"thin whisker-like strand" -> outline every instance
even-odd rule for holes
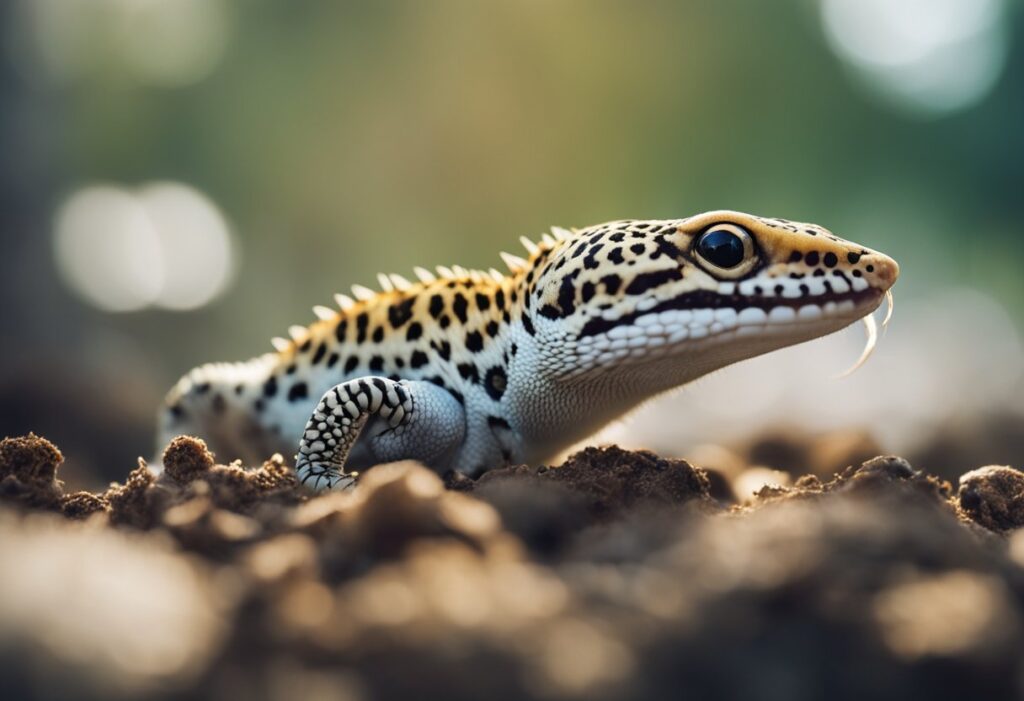
[[[865,346],[859,358],[849,369],[837,376],[837,379],[842,379],[852,374],[863,366],[876,348],[878,339],[878,327],[877,322],[872,314],[867,314],[862,320],[865,328],[866,336]]]
[[[892,318],[894,310],[894,297],[891,290],[887,290],[885,294],[888,306],[887,311],[881,325],[883,331],[886,329]]]

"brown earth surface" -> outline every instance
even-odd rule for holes
[[[899,457],[872,457],[875,447],[859,433],[811,440],[779,434],[760,441],[741,453],[706,450],[703,466],[615,447],[587,448],[556,467],[496,469],[475,480],[450,473],[443,478],[412,462],[369,469],[355,491],[314,495],[300,489],[279,456],[258,467],[219,464],[199,439],[178,438],[167,448],[159,476],[143,463],[102,493],[66,492],[59,478],[60,450],[33,434],[0,443],[0,698],[495,699],[1007,699],[1024,697],[1024,529],[1024,473],[1007,466],[965,467],[958,486],[916,470]]]

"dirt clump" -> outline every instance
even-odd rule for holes
[[[49,441],[30,433],[24,437],[4,438],[0,443],[0,499],[19,503],[32,508],[59,509],[63,485],[57,478],[57,470],[65,459],[59,449]]]
[[[215,464],[215,459],[203,440],[187,436],[178,436],[172,440],[163,453],[164,472],[181,485],[187,484],[205,475]]]
[[[521,466],[496,469],[483,474],[476,482],[457,480],[452,486],[463,491],[474,492],[489,485],[507,480],[524,480],[544,485],[551,484],[559,485],[584,499],[589,512],[595,519],[606,519],[631,508],[680,505],[694,500],[710,507],[710,482],[704,471],[695,468],[685,461],[662,458],[648,451],[628,451],[616,446],[604,447],[589,447],[572,455],[561,466],[532,468]]]
[[[108,513],[111,507],[109,501],[105,496],[83,491],[62,496],[60,503],[62,514],[71,519],[84,520],[96,513]]]
[[[123,485],[115,483],[110,486],[102,496],[110,505],[110,516],[112,524],[130,526],[144,530],[154,526],[169,500],[168,491],[156,487],[156,476],[141,458],[137,466],[128,476]]]
[[[1024,472],[1010,467],[993,465],[980,468],[960,476],[960,486],[957,496],[960,508],[966,516],[985,528],[997,532],[1007,532],[1024,526]]]

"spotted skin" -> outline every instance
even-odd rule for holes
[[[526,241],[527,258],[503,254],[510,274],[440,268],[438,277],[419,268],[415,284],[397,276],[380,276],[381,291],[354,286],[356,301],[339,295],[339,309],[315,308],[320,319],[307,327],[293,328],[291,341],[277,341],[278,350],[245,363],[205,365],[190,372],[170,391],[161,418],[161,443],[182,432],[200,435],[223,457],[258,461],[273,452],[295,455],[299,479],[316,488],[351,486],[354,472],[386,460],[415,458],[436,469],[475,474],[502,464],[543,461],[651,397],[735,362],[834,332],[875,310],[899,274],[897,263],[885,255],[839,238],[820,226],[716,210],[681,220],[617,221],[573,231],[557,229],[537,243]],[[719,229],[736,235],[743,259],[732,267],[721,267],[709,258],[704,237]]]

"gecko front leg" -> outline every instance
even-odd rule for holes
[[[462,406],[448,391],[427,381],[396,381],[380,377],[364,377],[341,383],[324,394],[306,425],[296,458],[296,469],[299,482],[317,489],[332,488],[347,488],[355,484],[356,477],[344,470],[346,460],[356,440],[362,436],[360,451],[365,447],[375,462],[415,459],[432,466],[442,467],[464,440],[466,419]]]

